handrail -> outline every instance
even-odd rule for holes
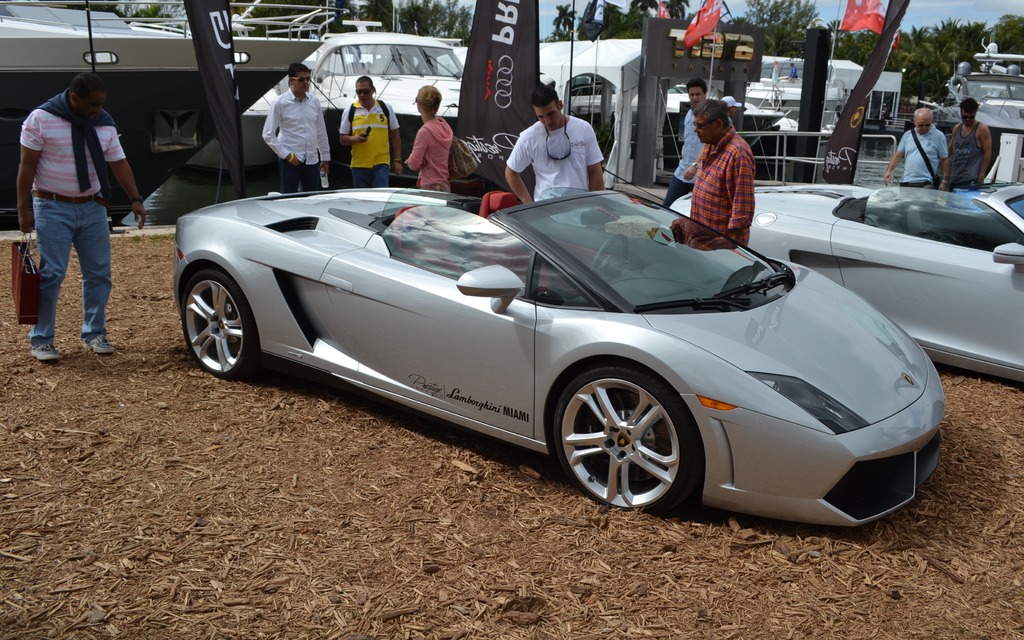
[[[790,166],[800,164],[815,165],[815,182],[819,181],[819,168],[824,165],[824,152],[826,145],[821,144],[830,138],[832,132],[776,131],[744,131],[739,133],[750,144],[752,139],[763,138],[776,138],[774,154],[755,154],[757,160],[766,162],[771,180],[786,184]],[[791,147],[800,138],[812,138],[817,140],[818,153],[814,156],[797,156]],[[894,151],[898,142],[895,135],[887,134],[864,134],[861,138],[861,143],[876,141],[883,144],[885,148]],[[867,157],[862,153],[858,159],[858,165],[887,165],[892,154],[886,153],[886,159],[878,160]]]
[[[247,33],[257,26],[265,26],[267,37],[281,37],[293,39],[321,36],[326,32],[335,12],[334,8],[282,3],[256,2],[230,2],[229,6],[232,11],[232,29],[237,32]],[[116,3],[119,9],[124,12],[133,7],[168,7],[176,15],[162,16],[109,17],[93,11],[91,21],[96,29],[102,30],[104,23],[139,29],[147,29],[177,35],[187,35],[188,25],[182,0],[128,0]],[[33,0],[4,0],[2,7],[27,7],[65,10],[85,9],[87,4],[86,0],[63,0],[56,2]],[[5,21],[59,27],[80,31],[85,29],[84,25],[76,25],[61,21],[45,20],[0,15],[0,23]],[[246,11],[257,5],[261,8],[292,10],[293,14],[252,18],[240,16],[247,15]]]

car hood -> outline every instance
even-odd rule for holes
[[[746,311],[687,314],[645,314],[652,327],[717,355],[744,371],[786,375],[801,379],[829,395],[872,424],[905,409],[922,395],[932,365],[918,345],[893,323],[859,297],[820,275],[793,265],[799,280],[790,292],[769,303]]]

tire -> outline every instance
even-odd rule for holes
[[[602,366],[577,375],[565,388],[556,407],[554,430],[558,440],[555,449],[562,467],[573,482],[589,497],[601,503],[629,509],[641,509],[654,513],[665,513],[690,496],[705,475],[703,447],[695,421],[676,391],[663,380],[639,368],[627,366]]]
[[[184,338],[191,354],[202,369],[219,378],[230,380],[243,379],[254,375],[261,370],[260,356],[261,352],[257,325],[250,306],[242,290],[232,278],[218,269],[203,269],[189,279],[183,295],[181,316]]]

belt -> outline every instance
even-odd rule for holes
[[[899,186],[906,187],[919,188],[932,187],[934,186],[932,182],[928,181],[922,181],[920,182],[901,182]]]
[[[109,205],[109,202],[98,193],[84,196],[66,196],[46,191],[33,189],[32,192],[33,197],[74,204],[80,204],[95,201],[106,207]]]

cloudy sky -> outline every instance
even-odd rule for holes
[[[994,25],[1000,17],[1006,14],[1022,14],[1022,0],[987,0],[983,3],[969,0],[911,0],[903,23],[905,27],[927,27],[936,25],[947,19],[959,20],[963,22],[978,21]],[[557,13],[556,6],[560,4],[571,4],[573,0],[540,0],[540,30],[542,39],[552,32],[552,23]],[[846,6],[846,0],[812,0],[817,7],[822,20],[826,22],[840,18]],[[747,0],[725,0],[726,4],[734,15],[742,16],[747,10]],[[582,15],[588,0],[576,0],[577,15]],[[691,10],[698,6],[699,0],[691,0]]]

